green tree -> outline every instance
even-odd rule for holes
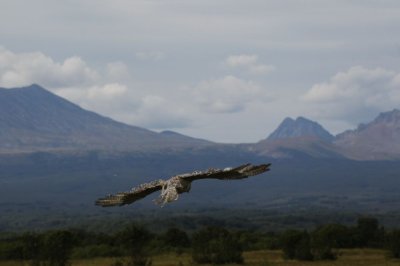
[[[386,239],[386,247],[390,253],[389,253],[391,257],[396,258],[400,258],[400,230],[395,230],[387,234]]]
[[[41,257],[42,241],[41,236],[36,234],[30,233],[26,233],[21,236],[20,242],[21,240],[22,244],[22,249],[23,259],[25,260],[29,260],[31,266],[36,266],[40,265],[41,261]]]
[[[41,248],[41,253],[43,261],[46,266],[66,266],[70,257],[73,246],[73,239],[72,234],[68,231],[60,230],[58,231],[51,231],[46,233],[43,237],[43,242]]]
[[[151,260],[149,255],[148,246],[149,243],[152,238],[152,236],[150,232],[142,226],[135,224],[131,224],[124,229],[119,235],[119,238],[122,244],[126,249],[130,257],[130,262],[129,260],[128,265],[138,266],[151,265]]]
[[[192,238],[192,257],[195,262],[203,264],[204,263],[218,264],[233,263],[243,263],[242,250],[240,246],[239,241],[230,232],[225,229],[216,227],[210,227],[199,230],[195,233]]]
[[[311,248],[310,237],[309,233],[306,231],[290,230],[286,230],[281,236],[281,242],[283,253],[284,258],[288,259],[309,260],[313,260],[313,256],[311,252]]]
[[[165,245],[165,246],[173,248],[178,254],[182,253],[183,249],[185,248],[189,248],[190,246],[190,241],[188,236],[185,231],[183,231],[177,228],[170,228],[163,236],[163,241]]]
[[[383,228],[379,228],[379,224],[377,219],[376,218],[368,217],[360,217],[357,222],[356,235],[356,239],[360,247],[381,247],[382,245],[384,234],[384,230]]]
[[[19,241],[13,240],[8,240],[6,241],[2,241],[0,244],[0,260],[24,260],[23,248],[23,244]]]
[[[334,249],[339,247],[343,244],[340,242],[344,241],[342,233],[345,232],[342,227],[334,224],[330,225],[326,225],[319,228],[312,232],[312,252],[314,256],[314,259],[319,260],[336,260],[338,253]]]

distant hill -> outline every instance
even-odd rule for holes
[[[371,122],[366,124],[360,124],[357,129],[345,131],[337,136],[335,141],[335,145],[340,148],[340,152],[349,158],[361,160],[371,160],[394,159],[400,159],[400,110],[394,109],[393,111],[381,113]]]
[[[57,96],[37,85],[32,85],[27,87],[10,89],[0,88],[0,152],[19,152],[50,151],[74,151],[97,150],[120,151],[159,151],[165,149],[179,149],[191,147],[197,148],[212,143],[207,141],[188,137],[178,134],[161,134],[139,127],[127,125],[86,110],[62,98]]]
[[[335,137],[332,135],[319,124],[316,122],[310,120],[303,117],[298,117],[295,121],[291,118],[285,118],[283,121],[274,132],[270,134],[267,140],[273,140],[293,138],[306,137],[310,137],[319,139],[327,141],[332,141]]]

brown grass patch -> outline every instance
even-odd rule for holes
[[[341,250],[338,260],[334,261],[315,261],[307,262],[283,260],[281,251],[261,250],[263,251],[250,251],[244,253],[245,265],[253,266],[400,266],[400,260],[391,259],[386,257],[386,252],[382,250],[368,249],[347,249],[345,250]],[[152,257],[152,266],[191,266],[196,264],[192,262],[191,255],[187,253],[180,255],[169,253]],[[72,266],[110,266],[119,259],[117,258],[94,258],[96,259],[74,260],[72,262]],[[16,261],[0,261],[1,266],[27,266],[30,264]]]

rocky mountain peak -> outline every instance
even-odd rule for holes
[[[375,119],[370,122],[366,123],[362,123],[358,125],[356,129],[352,130],[347,130],[344,132],[337,135],[337,138],[340,139],[348,135],[352,135],[363,132],[364,131],[369,131],[373,128],[379,127],[380,128],[399,128],[400,130],[400,110],[396,109],[391,110],[393,111],[384,112],[380,113]]]
[[[386,112],[380,113],[377,118],[372,122],[374,123],[400,123],[400,110],[396,109],[393,110],[388,112]]]
[[[268,140],[273,140],[290,138],[305,137],[315,137],[327,141],[331,141],[334,137],[318,123],[303,117],[299,117],[295,120],[289,117],[285,118],[275,131],[269,135]]]
[[[381,113],[371,122],[359,125],[356,130],[348,130],[338,135],[335,142],[337,146],[341,148],[342,152],[347,153],[346,156],[352,158],[368,160],[383,159],[395,159],[399,158],[400,144],[400,111],[396,109],[392,110],[392,111]]]

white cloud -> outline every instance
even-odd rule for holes
[[[355,66],[344,72],[340,72],[335,75],[327,82],[316,84],[301,98],[306,102],[313,104],[314,110],[317,116],[325,118],[339,118],[345,121],[359,122],[364,119],[371,118],[370,115],[380,111],[384,111],[400,105],[400,91],[399,74],[383,68],[370,69],[359,66]]]
[[[55,61],[50,57],[40,52],[26,53],[15,53],[0,47],[0,87],[16,87],[25,86],[36,83],[73,102],[88,110],[94,111],[124,122],[153,129],[180,128],[190,124],[189,114],[178,104],[187,102],[186,100],[174,102],[176,100],[171,96],[164,97],[160,95],[154,94],[136,83],[130,78],[128,65],[119,61],[108,63],[103,72],[98,72],[91,68],[80,57],[69,57],[61,63]],[[128,81],[130,86],[126,84],[118,81]],[[155,58],[160,55],[155,54]]]
[[[249,73],[251,74],[258,75],[262,75],[267,74],[275,70],[275,66],[271,65],[262,64],[258,62],[258,56],[256,55],[252,55],[242,54],[240,55],[232,55],[227,57],[225,61],[225,65],[231,68],[238,68],[243,69]]]
[[[188,126],[192,123],[188,116],[188,112],[189,110],[185,108],[180,104],[171,100],[158,95],[146,95],[143,99],[142,97],[140,108],[132,115],[131,119],[135,121],[136,124],[139,124],[145,127],[155,129],[164,129],[183,128]]]
[[[38,83],[50,87],[59,87],[76,85],[89,84],[99,79],[99,74],[88,66],[80,57],[75,56],[67,58],[61,63],[56,62],[51,58],[40,52],[23,53],[17,54],[10,51],[4,48],[0,47],[0,86],[7,87],[13,87],[22,86],[33,83]]]
[[[80,105],[81,106],[86,109],[110,116],[114,118],[126,112],[133,112],[140,104],[139,100],[134,97],[134,93],[130,92],[126,85],[118,83],[108,83],[103,85],[93,85],[85,87],[70,87],[55,89],[54,92],[60,96]]]
[[[259,85],[251,81],[240,79],[234,76],[226,76],[220,79],[204,81],[200,83],[191,90],[196,103],[200,105],[204,111],[208,112],[223,113],[231,113],[241,111],[250,103],[266,97],[265,92]]]

